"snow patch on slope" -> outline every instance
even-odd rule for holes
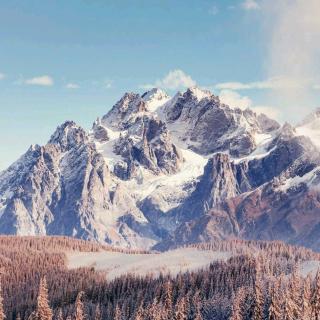
[[[162,253],[142,254],[131,254],[115,252],[102,252],[90,253],[82,252],[76,253],[72,252],[67,254],[68,268],[72,269],[82,267],[93,267],[97,270],[107,271],[107,279],[111,280],[122,275],[129,274],[133,274],[139,276],[150,275],[157,276],[161,273],[175,275],[181,272],[196,270],[206,267],[212,262],[216,260],[225,260],[231,257],[231,253],[227,252],[204,251],[192,248],[183,248]]]
[[[320,175],[320,167],[317,167],[313,169],[313,170],[302,176],[296,176],[289,178],[287,178],[284,182],[279,188],[280,191],[285,192],[289,189],[300,185],[300,184],[304,183],[308,185],[309,188],[318,175]]]
[[[252,153],[245,157],[233,159],[234,163],[238,164],[244,161],[249,161],[257,159],[260,159],[265,157],[273,151],[276,147],[272,148],[268,150],[269,145],[273,140],[275,137],[276,133],[274,132],[272,133],[263,134],[259,133],[255,133],[254,138],[257,144],[256,148]]]
[[[163,196],[170,194],[172,202],[168,203],[164,211],[167,211],[178,205],[186,195],[183,190],[185,185],[196,181],[198,177],[203,174],[204,167],[208,160],[204,157],[190,150],[184,149],[180,149],[184,160],[180,171],[175,174],[169,175],[155,175],[141,168],[138,177],[126,182],[126,185],[129,190],[134,190],[137,200],[140,201],[149,196],[159,194]]]
[[[158,108],[162,106],[166,103],[171,99],[171,97],[167,95],[167,93],[160,89],[156,88],[155,88],[151,90],[142,95],[143,100],[146,102],[148,111],[153,112],[155,112]]]
[[[303,262],[300,266],[299,271],[299,272],[303,277],[307,277],[310,274],[313,279],[316,275],[316,274],[320,268],[320,261],[311,260]]]

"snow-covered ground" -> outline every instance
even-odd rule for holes
[[[107,271],[107,279],[111,280],[121,275],[128,274],[143,275],[147,275],[147,274],[156,276],[161,273],[174,275],[180,272],[184,272],[192,270],[196,270],[209,265],[212,261],[219,260],[227,260],[232,254],[228,252],[219,252],[199,250],[194,248],[183,248],[156,254],[158,253],[146,254],[130,254],[115,252],[106,252],[106,251],[94,253],[88,252],[67,253],[68,268],[72,269],[82,267],[93,267],[97,270]]]
[[[299,269],[300,274],[304,277],[306,277],[309,275],[311,275],[313,277],[315,277],[317,272],[320,268],[320,261],[309,260],[311,261],[306,261],[302,263]]]

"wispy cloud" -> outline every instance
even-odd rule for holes
[[[219,12],[219,8],[215,5],[214,5],[210,7],[208,12],[209,14],[214,16],[218,14]]]
[[[3,80],[6,76],[4,73],[0,73],[0,80]]]
[[[249,97],[245,96],[241,96],[240,94],[235,91],[231,90],[222,90],[219,94],[220,101],[232,107],[236,107],[241,109],[245,109],[251,107],[252,105],[252,101]]]
[[[52,86],[54,85],[54,81],[53,78],[47,75],[42,75],[44,76],[39,76],[27,79],[26,79],[22,82],[27,85],[47,86]]]
[[[70,83],[72,82],[66,84],[66,86],[67,89],[77,89],[81,87],[77,84],[75,83]]]
[[[301,87],[301,85],[300,81],[296,81],[296,79],[291,79],[287,77],[279,76],[280,77],[275,77],[260,81],[250,82],[246,83],[242,82],[226,82],[220,83],[215,85],[215,88],[221,90],[225,89],[236,90],[267,89],[272,89],[293,88],[297,88]]]
[[[237,92],[232,90],[222,90],[219,94],[220,101],[230,106],[231,107],[235,107],[239,108],[243,110],[247,108],[249,108],[255,112],[259,114],[262,113],[273,119],[279,119],[280,115],[280,110],[277,108],[270,106],[265,105],[263,106],[259,105],[255,105],[250,97],[241,95]]]
[[[158,79],[154,84],[145,84],[140,86],[140,88],[146,89],[150,89],[156,87],[172,90],[176,90],[178,89],[191,87],[196,85],[196,82],[192,79],[190,75],[188,75],[183,71],[180,69],[176,69],[171,71],[162,79]]]
[[[278,88],[272,92],[272,97],[273,101],[277,100],[286,110],[291,110],[291,114],[295,114],[300,116],[304,109],[308,113],[307,106],[314,107],[318,102],[314,95],[313,89],[315,84],[319,84],[320,65],[318,57],[320,50],[320,42],[316,40],[320,38],[320,21],[319,17],[320,7],[320,0],[297,0],[293,1],[287,0],[263,0],[262,4],[263,8],[266,28],[266,36],[270,39],[269,52],[269,57],[266,62],[267,70],[269,77],[280,74],[300,84],[300,88]]]
[[[320,90],[320,84],[315,84],[313,87],[313,89],[318,90]]]
[[[256,10],[260,9],[260,7],[259,3],[255,0],[246,0],[242,3],[242,7],[246,10]]]

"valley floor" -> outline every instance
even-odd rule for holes
[[[229,252],[222,252],[207,250],[201,250],[194,248],[182,248],[161,253],[139,254],[130,254],[126,253],[105,251],[99,252],[67,252],[68,268],[71,269],[82,267],[93,267],[99,271],[107,271],[107,280],[112,280],[119,276],[129,274],[133,274],[137,276],[167,274],[176,275],[181,272],[192,271],[207,267],[211,262],[219,260],[226,260],[233,255]]]

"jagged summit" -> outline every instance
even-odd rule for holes
[[[171,98],[166,92],[161,89],[157,88],[153,88],[142,95],[142,99],[146,102],[148,111],[152,112],[156,112],[158,108],[162,106],[170,100]]]
[[[75,146],[78,145],[83,144],[88,142],[88,136],[85,130],[72,121],[66,121],[61,125],[59,126],[51,137],[48,143],[50,144],[54,144],[60,146],[61,150],[64,152],[69,150]]]
[[[161,89],[155,88],[141,95],[137,93],[125,93],[109,112],[93,122],[92,130],[87,132],[73,121],[67,121],[58,127],[45,146],[31,146],[25,154],[0,175],[0,233],[26,235],[49,234],[67,235],[127,247],[143,248],[175,246],[205,239],[245,238],[281,240],[316,247],[314,236],[320,226],[320,200],[319,110],[297,127],[286,124],[282,126],[276,121],[249,109],[243,110],[225,105],[209,91],[194,86],[171,97]]]
[[[192,97],[198,100],[199,101],[203,100],[202,99],[211,97],[214,95],[208,90],[202,89],[196,86],[195,86],[188,88],[184,94],[184,95]]]

